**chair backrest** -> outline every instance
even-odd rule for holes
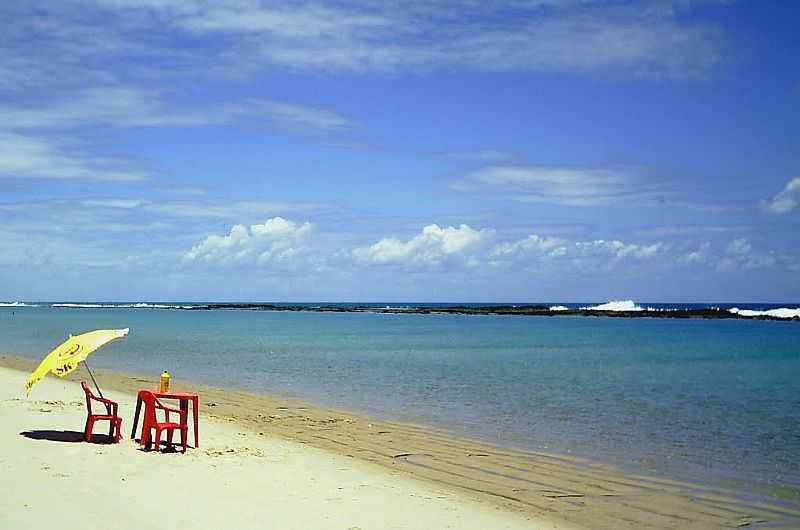
[[[153,424],[153,425],[157,423],[156,410],[157,398],[152,392],[145,390],[140,390],[139,395],[144,405],[144,425]]]
[[[81,381],[81,387],[82,387],[86,397],[87,410],[90,414],[92,411],[91,400],[94,396],[91,390],[85,381]]]

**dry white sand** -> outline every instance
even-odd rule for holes
[[[106,396],[119,402],[125,438],[118,444],[84,443],[80,438],[86,415],[83,392],[76,383],[47,376],[26,399],[21,393],[26,373],[0,367],[0,529],[145,529],[149,528],[242,529],[476,529],[567,528],[564,524],[527,518],[463,496],[453,491],[360,461],[298,443],[259,435],[233,424],[200,415],[200,449],[189,449],[186,454],[143,452],[129,437],[134,407],[133,396],[107,391]],[[102,433],[107,423],[98,423],[94,432]]]

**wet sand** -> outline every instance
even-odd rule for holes
[[[572,527],[620,529],[682,528],[737,528],[767,525],[771,528],[800,528],[800,503],[795,499],[777,503],[747,499],[737,492],[662,478],[634,475],[586,459],[541,452],[510,450],[456,437],[434,429],[403,423],[376,421],[350,413],[269,396],[192,384],[176,379],[172,389],[191,391],[200,394],[201,438],[202,445],[204,418],[233,424],[255,436],[279,439],[381,467],[393,476],[403,476],[423,481],[433,487],[447,489],[481,504],[490,504],[503,512],[532,521],[554,521]],[[132,396],[140,388],[156,388],[158,375],[142,376],[94,370],[103,387]],[[4,355],[0,360],[0,366],[31,372],[35,362]],[[129,437],[133,411],[122,408],[121,414],[126,418],[125,435]],[[82,368],[68,379],[75,381],[88,378]]]

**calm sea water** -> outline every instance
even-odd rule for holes
[[[178,384],[182,379],[292,397],[380,417],[422,423],[505,446],[550,450],[588,456],[636,469],[644,469],[683,478],[749,487],[800,487],[800,323],[767,321],[484,316],[240,311],[185,311],[142,309],[73,309],[44,307],[0,308],[0,351],[38,359],[70,334],[101,328],[131,327],[130,337],[112,344],[92,356],[92,366],[157,375],[166,368]]]

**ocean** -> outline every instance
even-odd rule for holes
[[[89,359],[92,366],[152,375],[154,384],[162,370],[171,372],[175,386],[184,380],[283,396],[361,413],[375,418],[414,422],[503,446],[586,456],[636,472],[656,474],[731,487],[756,494],[774,491],[797,498],[800,488],[800,322],[790,321],[431,314],[382,314],[366,312],[261,311],[229,310],[189,311],[135,307],[55,307],[45,303],[35,307],[0,307],[0,351],[37,360],[71,334],[102,328],[131,328],[129,336],[102,349]]]

